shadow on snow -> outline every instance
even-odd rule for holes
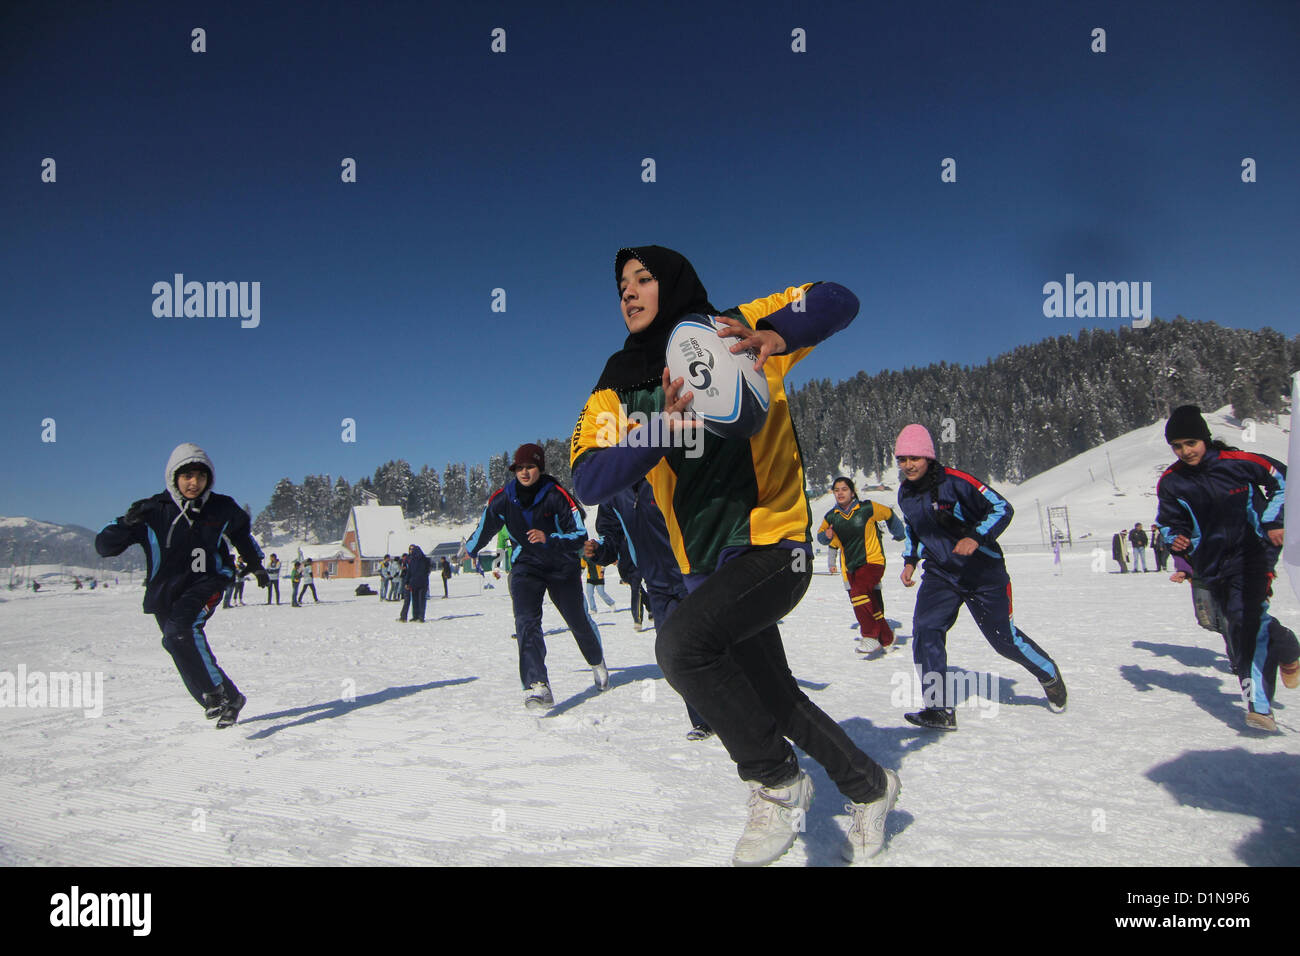
[[[391,687],[382,691],[360,696],[350,701],[340,699],[325,703],[312,705],[266,714],[240,721],[240,726],[259,722],[299,717],[299,719],[264,729],[250,735],[248,739],[262,739],[282,730],[304,725],[320,720],[340,717],[358,709],[379,704],[409,696],[420,692],[469,683],[479,678],[467,677],[399,687]]]

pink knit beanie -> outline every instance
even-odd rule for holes
[[[932,438],[927,429],[919,424],[909,424],[899,434],[894,451],[896,458],[909,457],[922,457],[933,460],[937,458]]]

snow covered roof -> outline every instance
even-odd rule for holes
[[[400,506],[361,505],[353,507],[346,530],[355,530],[358,551],[363,559],[382,559],[385,554],[396,555],[406,552],[411,544],[417,545],[427,553],[436,543],[436,532],[432,528],[411,527]]]

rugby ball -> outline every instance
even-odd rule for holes
[[[754,369],[758,354],[754,349],[732,354],[730,350],[737,342],[736,337],[719,337],[718,330],[728,326],[713,316],[690,314],[675,327],[669,338],[665,358],[672,379],[684,378],[683,390],[694,392],[690,409],[701,421],[707,430],[723,438],[750,439],[763,427],[769,409],[770,395],[765,373]]]

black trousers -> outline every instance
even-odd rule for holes
[[[196,702],[203,704],[203,695],[217,692],[224,685],[230,695],[238,694],[238,689],[217,663],[206,638],[204,626],[219,605],[223,595],[222,590],[214,590],[212,584],[199,584],[186,591],[167,610],[154,613],[163,635],[162,644],[170,655],[187,689]]]
[[[887,790],[883,769],[857,746],[840,727],[800,690],[789,668],[776,623],[799,603],[811,580],[811,569],[804,553],[777,548],[750,551],[727,562],[686,597],[664,623],[659,621],[655,655],[668,681],[709,724],[736,763],[740,778],[773,787],[788,782],[798,772],[798,762],[787,737],[824,766],[831,779],[849,800],[861,803],[876,800]]]

